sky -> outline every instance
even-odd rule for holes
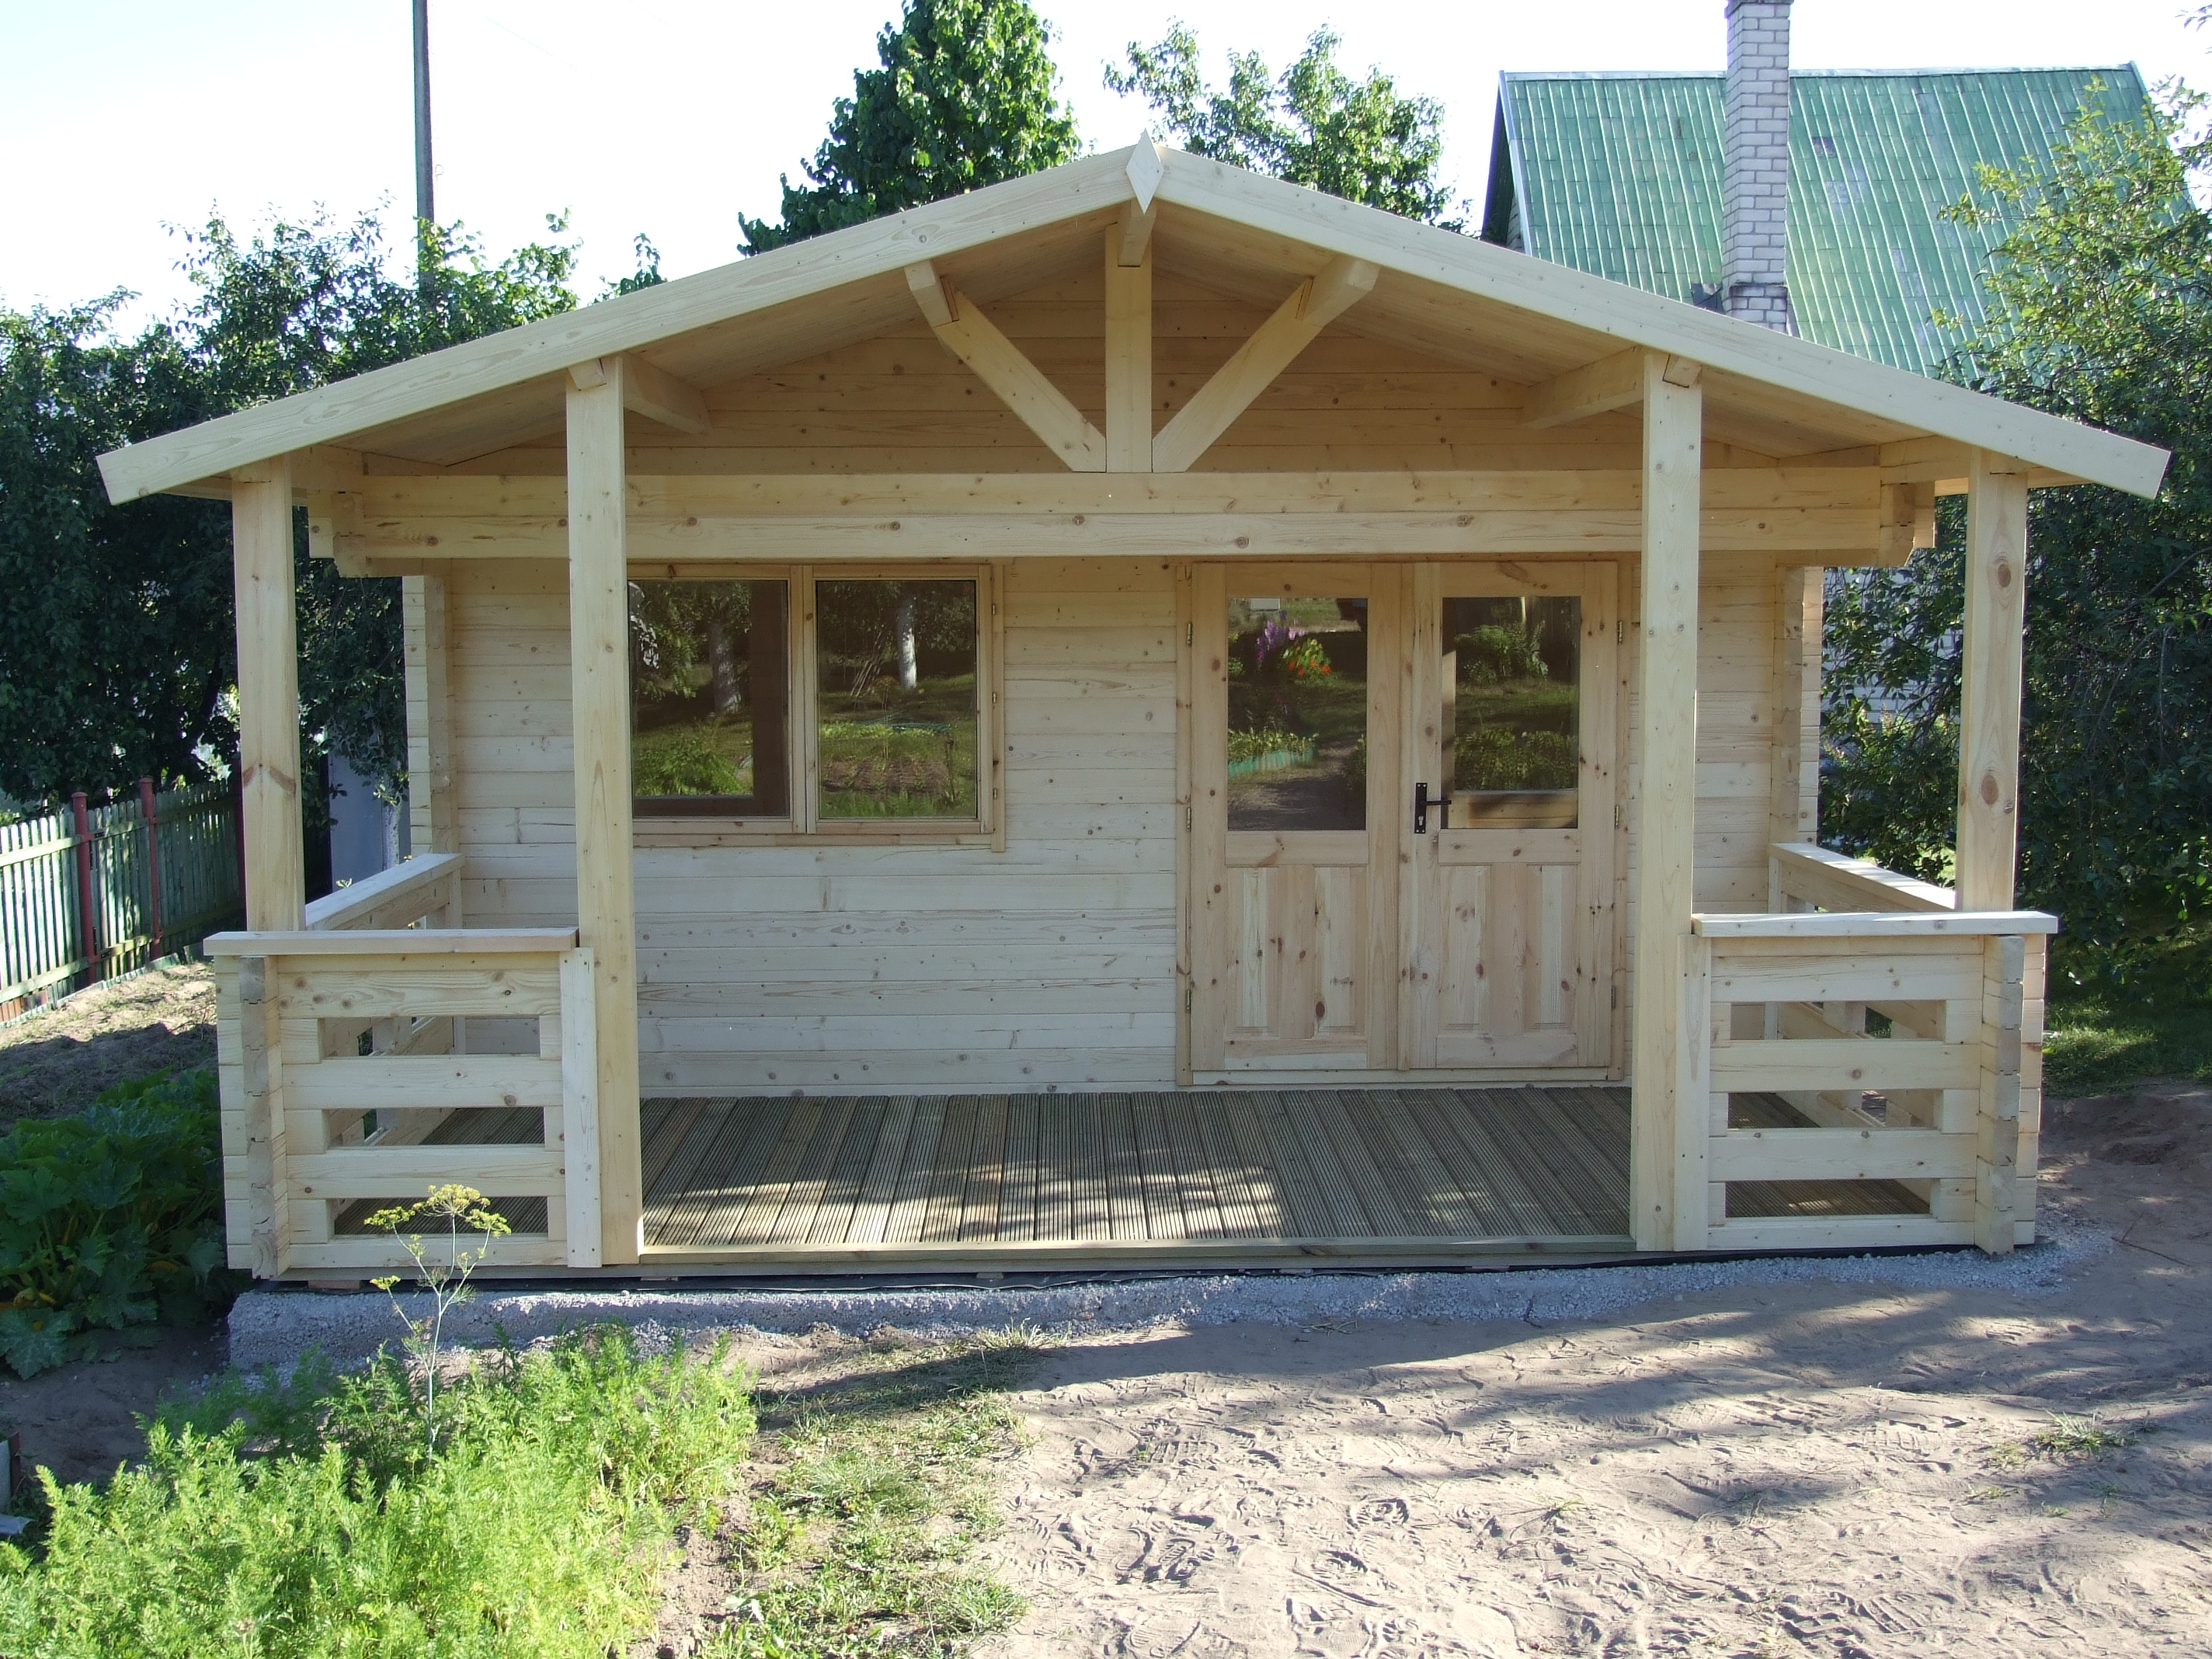
[[[185,295],[175,233],[218,210],[237,227],[386,208],[393,227],[413,211],[409,0],[0,0],[0,57],[11,82],[0,118],[0,306],[70,306],[120,288],[139,295],[125,322],[164,311]],[[581,249],[584,295],[634,268],[633,238],[649,235],[672,277],[735,258],[738,213],[775,217],[780,173],[796,174],[900,0],[430,0],[438,217],[465,221],[495,254],[544,234],[547,212],[564,212]],[[1310,0],[1035,0],[1054,30],[1064,91],[1085,141],[1103,150],[1127,144],[1148,125],[1144,106],[1104,89],[1102,67],[1184,19],[1198,33],[1210,79],[1224,79],[1228,51],[1256,49],[1279,70],[1323,26],[1343,36],[1340,61],[1356,72],[1373,64],[1445,107],[1446,176],[1478,205],[1486,175],[1498,74],[1506,70],[1719,69],[1725,55],[1722,0],[1577,0],[1571,3]],[[2151,82],[2176,75],[2212,85],[2212,33],[2185,26],[2192,0],[1796,0],[1792,59],[1802,69],[2136,64]]]

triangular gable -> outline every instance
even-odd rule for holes
[[[984,300],[1031,282],[1095,241],[1132,201],[1157,208],[1162,249],[1227,291],[1272,295],[1345,259],[1374,264],[1381,278],[1345,325],[1382,340],[1418,344],[1533,385],[1635,346],[1689,359],[1705,366],[1710,422],[1767,438],[1753,447],[1778,456],[1930,435],[1991,451],[2053,472],[2146,494],[2155,491],[2167,457],[2154,447],[1815,345],[1376,210],[1147,143],[831,234],[192,427],[102,456],[103,477],[118,502],[193,484],[313,446],[478,453],[558,426],[568,368],[629,353],[693,385],[726,380],[870,336],[915,315],[908,268],[930,260]]]

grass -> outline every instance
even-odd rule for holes
[[[972,1559],[994,1521],[994,1465],[1021,1441],[1003,1392],[1036,1351],[1022,1336],[920,1347],[874,1345],[815,1387],[760,1395],[726,1349],[641,1356],[625,1330],[606,1327],[532,1352],[484,1354],[441,1389],[438,1450],[425,1449],[422,1377],[396,1358],[347,1377],[308,1364],[289,1382],[228,1376],[198,1399],[168,1404],[149,1427],[147,1459],[97,1488],[43,1483],[40,1519],[25,1545],[0,1545],[0,1652],[14,1659],[193,1659],[222,1654],[249,1659],[601,1659],[653,1636],[680,1528],[695,1558],[720,1552],[735,1582],[705,1650],[725,1659],[824,1659],[849,1654],[953,1656],[1019,1615],[1021,1601]]]
[[[2119,952],[2094,952],[2062,937],[2053,945],[2048,984],[2045,1058],[2046,1090],[2057,1097],[2075,1097],[2117,1091],[2147,1076],[2212,1079],[2212,939],[2193,927],[2152,933]]]
[[[872,1347],[856,1372],[824,1386],[761,1397],[763,1470],[732,1553],[738,1583],[726,1604],[735,1615],[705,1650],[717,1659],[793,1659],[817,1655],[955,1656],[1021,1615],[1023,1601],[974,1563],[975,1547],[997,1523],[993,1466],[1021,1446],[1022,1431],[1004,1395],[1039,1352],[1026,1332],[916,1348]]]

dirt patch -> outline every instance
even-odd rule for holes
[[[1033,1609],[988,1655],[1838,1654],[2212,1650],[2212,1198],[2203,1178],[2212,1091],[2151,1084],[2134,1095],[2054,1108],[2047,1120],[2041,1202],[2120,1240],[2045,1294],[1799,1283],[1720,1288],[1572,1324],[1366,1322],[1170,1328],[1063,1348],[1018,1400],[1038,1440],[1017,1478],[998,1559]]]
[[[100,1357],[70,1364],[24,1382],[0,1369],[0,1421],[19,1436],[22,1469],[45,1465],[65,1483],[98,1481],[143,1455],[144,1439],[137,1418],[150,1414],[165,1394],[215,1375],[227,1364],[228,1341],[219,1324],[186,1328],[147,1328],[125,1334]]]
[[[216,999],[211,969],[203,962],[165,966],[85,990],[0,1029],[0,1130],[21,1117],[61,1115],[83,1109],[110,1085],[158,1071],[212,1065],[215,1060]]]

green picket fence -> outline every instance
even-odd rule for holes
[[[236,798],[227,782],[157,793],[143,782],[137,793],[99,808],[86,807],[81,795],[59,811],[0,826],[0,1020],[192,946],[237,917],[241,903]]]

